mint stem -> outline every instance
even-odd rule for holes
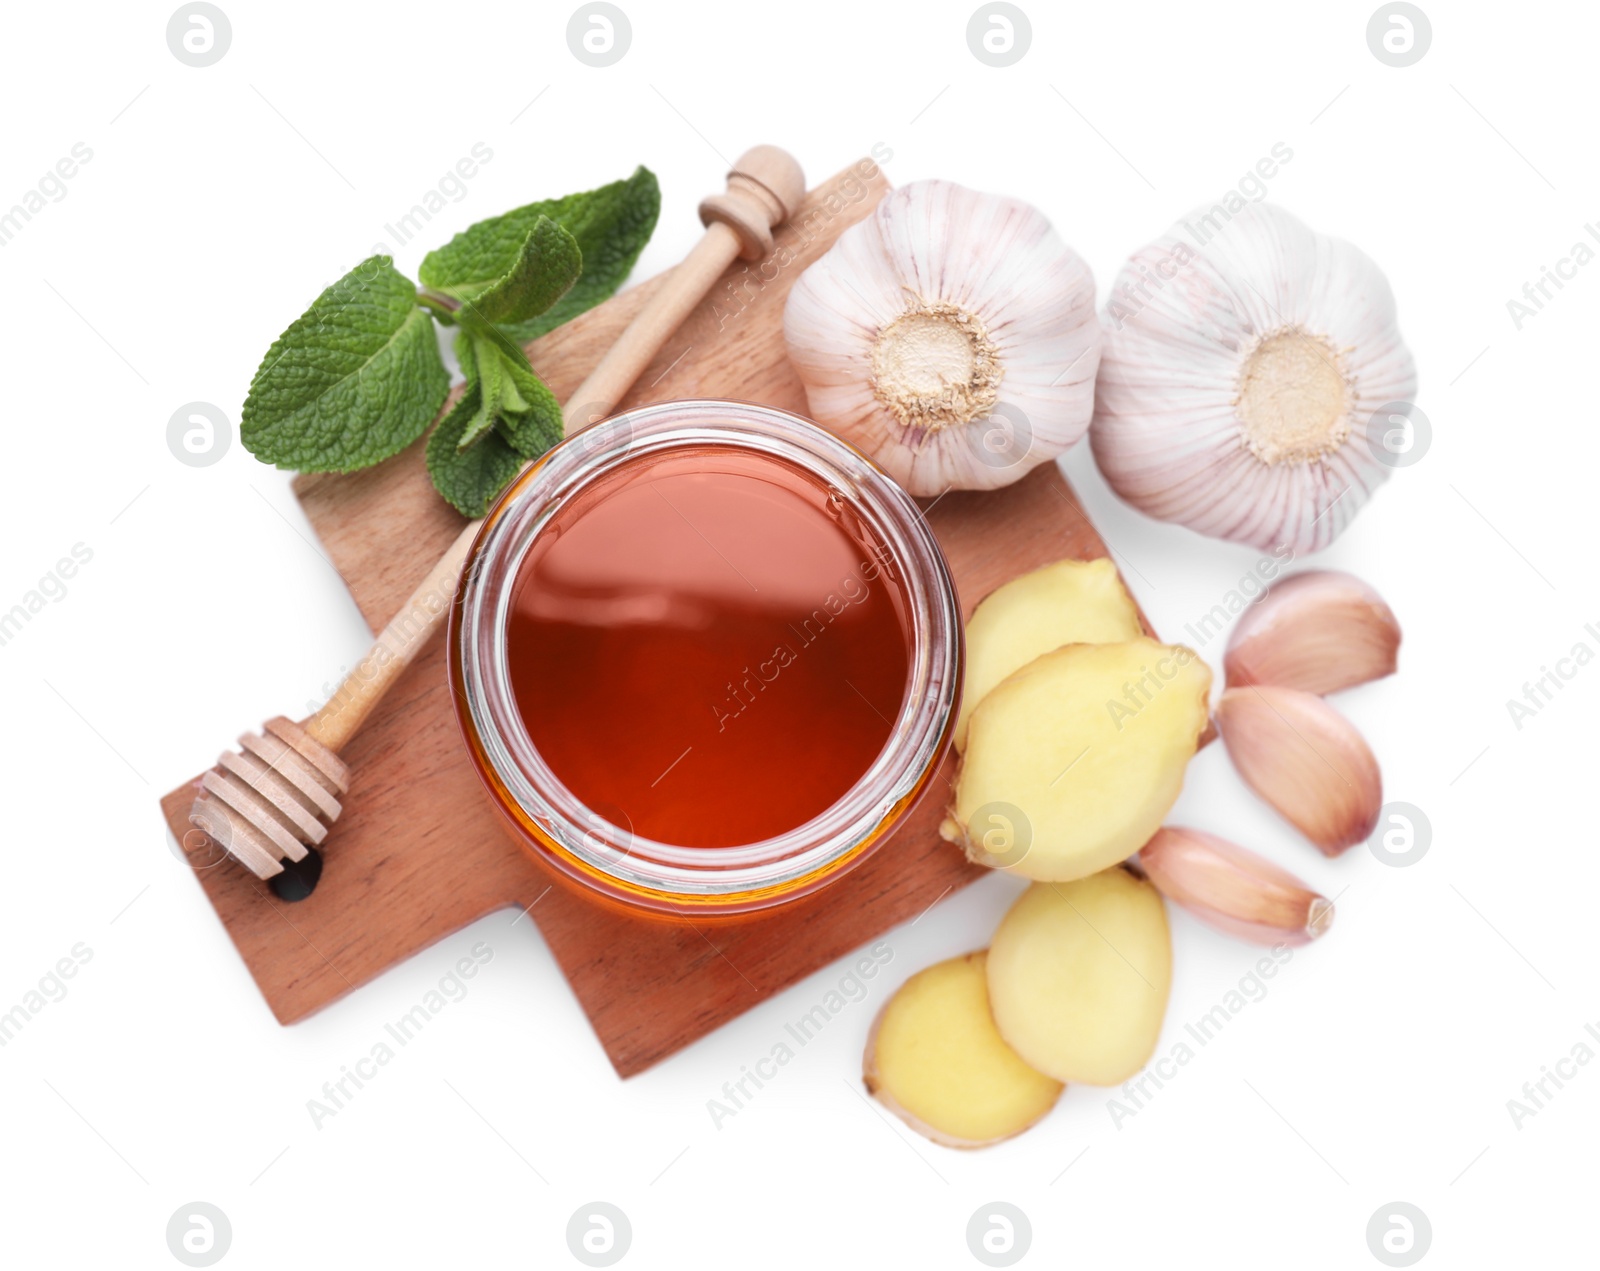
[[[461,307],[460,302],[451,297],[430,291],[418,290],[417,297],[420,303],[433,309],[451,315],[457,313]]]

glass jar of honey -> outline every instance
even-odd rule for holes
[[[913,500],[857,451],[802,417],[753,404],[704,399],[630,411],[567,439],[519,477],[489,514],[466,563],[451,616],[449,664],[456,711],[470,754],[490,796],[529,851],[581,887],[644,911],[682,916],[740,913],[777,905],[833,882],[880,844],[927,788],[947,748],[960,692],[962,633],[957,597],[935,538]]]

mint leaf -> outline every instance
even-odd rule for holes
[[[417,307],[415,285],[394,269],[390,256],[372,256],[329,287],[272,345],[253,379],[241,414],[240,437],[246,448],[261,461],[306,472],[354,470],[376,464],[405,448],[425,431],[448,392],[449,378],[439,354],[430,317]]]
[[[498,261],[461,258],[457,263],[464,267],[471,266],[468,277],[429,285],[461,301],[463,313],[483,323],[515,322],[535,317],[553,306],[578,278],[583,267],[579,246],[571,234],[548,217],[540,216],[525,238],[510,269],[486,277],[470,276],[481,270],[492,270]]]
[[[494,425],[498,401],[497,389],[498,379],[489,386],[490,392],[485,392],[481,363],[477,353],[476,342],[466,330],[458,334],[455,342],[456,352],[466,378],[466,387],[462,400],[471,397],[477,405],[466,421],[456,444],[458,450],[466,450]]]
[[[427,287],[445,286],[457,278],[483,275],[493,269],[496,279],[510,273],[527,237],[542,215],[554,220],[574,236],[582,255],[582,272],[576,284],[545,313],[525,320],[506,319],[505,332],[518,344],[530,341],[610,297],[627,277],[654,228],[659,213],[660,195],[656,176],[641,165],[628,179],[558,199],[540,201],[473,225],[424,259],[419,276]]]
[[[482,410],[481,390],[475,377],[469,377],[462,395],[439,422],[434,434],[435,439],[442,431],[457,436],[473,426],[473,422]],[[430,471],[432,466],[431,453],[427,458]],[[430,437],[429,446],[430,451],[434,440]]]
[[[493,375],[495,382],[495,427],[510,445],[525,459],[539,456],[563,438],[562,410],[554,395],[533,370],[522,348],[497,329],[474,332],[476,364],[484,374],[486,402],[488,398],[488,378]]]
[[[487,428],[476,443],[463,450],[459,444],[467,426],[481,409],[480,390],[470,386],[468,391],[433,431],[426,446],[426,461],[435,489],[463,515],[474,519],[483,516],[496,497],[520,470],[524,460],[494,428]]]
[[[562,438],[562,412],[553,394],[534,373],[521,348],[497,329],[468,322],[457,335],[456,348],[467,380],[463,395],[435,430],[427,445],[426,461],[436,489],[458,510],[470,517],[481,517],[527,459],[538,456]]]
[[[532,414],[515,417],[504,416],[496,422],[496,431],[524,461],[538,457],[562,440],[564,435],[560,426],[560,417],[558,412],[555,429],[550,428],[547,418]]]

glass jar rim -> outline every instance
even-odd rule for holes
[[[658,895],[707,901],[790,886],[860,855],[923,789],[949,741],[960,687],[962,629],[955,589],[941,551],[920,509],[906,492],[860,452],[807,419],[772,407],[719,399],[694,399],[638,408],[591,427],[559,444],[517,478],[488,515],[464,567],[451,622],[451,659],[458,718],[486,763],[500,798],[511,800],[560,867],[592,884],[596,874],[625,896]],[[566,504],[598,479],[648,455],[706,446],[741,448],[789,462],[825,482],[863,518],[899,570],[909,625],[906,691],[888,739],[869,769],[828,809],[784,834],[737,847],[688,847],[642,838],[585,805],[550,770],[529,735],[512,694],[506,637],[515,581],[532,542]]]

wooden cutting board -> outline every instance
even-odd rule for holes
[[[284,905],[186,821],[195,786],[189,782],[162,799],[166,820],[278,1021],[298,1021],[429,945],[497,909],[528,906],[619,1075],[636,1074],[789,985],[923,911],[980,874],[937,834],[954,767],[948,761],[930,794],[881,848],[833,889],[762,916],[687,925],[619,914],[568,889],[509,836],[479,785],[457,731],[439,639],[418,658],[342,755],[351,767],[351,792],[324,848],[324,877],[309,899]],[[889,186],[872,161],[864,159],[811,192],[763,262],[737,262],[641,377],[624,407],[695,397],[740,398],[805,414],[804,390],[785,357],[781,328],[783,302],[798,275],[880,199]],[[310,521],[373,631],[381,627],[456,535],[463,521],[431,490],[420,445],[361,474],[300,476],[294,487]],[[1003,492],[953,492],[924,506],[960,590],[964,615],[998,584],[1062,557],[1099,558],[1108,553],[1054,464],[1047,464]],[[658,277],[626,292],[528,346],[533,365],[563,402],[660,282]],[[263,718],[283,704],[262,702]]]

